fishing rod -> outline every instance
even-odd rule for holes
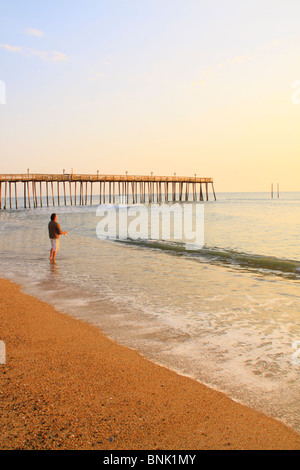
[[[67,232],[75,230],[82,227],[84,225],[82,223],[74,227],[72,227],[66,231],[69,231]]]

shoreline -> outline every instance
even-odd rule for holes
[[[1,377],[0,424],[1,428],[0,449],[13,450],[17,449],[114,450],[209,450],[300,449],[300,435],[280,422],[232,400],[224,394],[208,387],[191,378],[178,374],[143,357],[137,351],[118,344],[104,335],[98,327],[59,312],[50,305],[22,292],[20,286],[8,280],[0,279],[0,340],[4,341],[6,348],[6,364],[0,364]]]

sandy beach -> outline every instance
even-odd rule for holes
[[[152,363],[135,351],[117,344],[108,338],[96,327],[58,312],[51,306],[33,297],[23,293],[18,285],[2,279],[0,283],[0,340],[4,341],[6,348],[6,363],[0,365],[1,377],[0,449],[40,449],[158,450],[239,449],[300,449],[300,435],[279,422],[233,401],[226,396],[195,381]]]

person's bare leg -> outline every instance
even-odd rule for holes
[[[57,251],[54,251],[53,254],[53,262],[55,262],[56,255]]]
[[[53,249],[51,249],[50,252],[50,258],[48,259],[52,260],[53,254]]]

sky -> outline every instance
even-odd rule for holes
[[[42,0],[0,0],[0,173],[60,173],[65,172],[103,174],[167,175],[213,177],[216,192],[239,191],[269,191],[272,183],[283,191],[300,191],[300,28],[300,0],[209,0]]]

